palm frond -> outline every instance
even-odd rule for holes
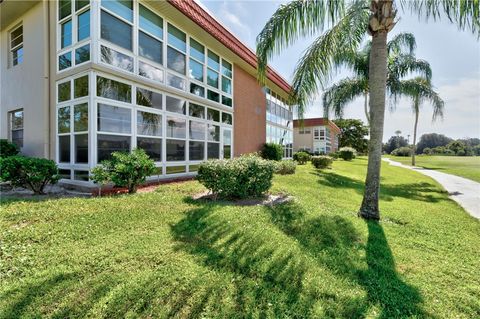
[[[404,77],[412,73],[417,74],[424,78],[427,81],[431,81],[432,76],[432,72],[430,64],[424,60],[415,58],[415,56],[408,54],[400,54],[392,57],[388,64],[388,69],[387,88],[391,91],[395,91],[395,85]]]
[[[286,47],[290,45],[300,37],[311,35],[324,30],[326,25],[336,23],[344,14],[344,0],[294,0],[287,4],[281,5],[268,21],[260,33],[257,37],[257,47],[256,51],[258,59],[258,77],[261,82],[265,81],[268,61],[273,55],[277,54]]]
[[[392,39],[387,43],[387,50],[388,54],[397,53],[401,53],[404,49],[408,50],[408,54],[409,54],[413,55],[416,47],[416,41],[414,35],[411,33],[401,33],[399,34],[398,34]]]
[[[403,0],[399,0],[401,9],[410,13],[418,15],[419,19],[423,19],[427,21],[431,19],[435,21],[439,20],[444,16],[457,25],[459,29],[463,30],[468,29],[480,39],[480,0]]]
[[[321,87],[323,88],[331,77],[332,69],[339,66],[338,55],[347,54],[356,50],[365,36],[368,24],[369,13],[365,8],[366,0],[357,0],[350,5],[346,13],[336,25],[316,39],[312,45],[308,48],[296,66],[292,83],[292,100],[298,107],[298,113],[299,117],[303,116],[306,106],[312,101]]]
[[[324,92],[322,99],[325,117],[329,117],[330,113],[332,113],[337,117],[343,117],[344,110],[347,104],[351,102],[356,98],[363,95],[366,92],[368,92],[368,78],[346,78],[333,85]]]

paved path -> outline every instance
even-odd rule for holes
[[[405,168],[416,171],[420,173],[428,176],[434,179],[444,187],[449,192],[449,197],[458,203],[471,215],[476,218],[480,219],[480,183],[461,177],[433,170],[426,169],[419,167],[411,167],[391,160],[387,158],[382,159],[391,165]]]

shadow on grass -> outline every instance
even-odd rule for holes
[[[381,184],[380,189],[380,200],[391,201],[396,197],[400,197],[408,199],[429,202],[438,202],[447,200],[444,196],[440,196],[446,193],[428,182],[420,182],[416,183],[398,184],[393,185],[387,184]],[[324,170],[316,170],[318,171],[311,173],[319,177],[318,183],[325,186],[335,188],[346,188],[355,190],[359,194],[363,195],[364,187],[364,182],[331,172]],[[433,195],[438,193],[438,196]]]

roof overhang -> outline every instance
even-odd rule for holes
[[[11,24],[31,8],[42,0],[30,0],[26,1],[22,0],[0,0],[0,30],[3,30]]]

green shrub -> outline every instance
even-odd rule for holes
[[[475,155],[480,156],[480,144],[476,145],[475,145],[472,150],[474,154]]]
[[[467,154],[465,150],[463,149],[461,149],[457,151],[456,155],[459,156],[466,156]]]
[[[309,153],[302,151],[300,151],[293,154],[293,159],[299,163],[297,164],[303,165],[307,163],[311,159],[311,155]]]
[[[281,160],[283,161],[275,162],[275,173],[282,175],[294,174],[296,170],[297,163],[293,160]]]
[[[210,160],[200,164],[197,177],[198,181],[218,197],[230,199],[239,198],[258,197],[265,193],[272,185],[272,180],[275,167],[275,163],[255,156],[244,156],[227,160]]]
[[[16,144],[12,143],[5,139],[0,139],[0,158],[6,158],[4,157],[14,156],[18,154],[19,152],[19,150]]]
[[[336,152],[332,152],[329,154],[327,154],[331,157],[332,157],[333,160],[337,160],[339,158],[339,154],[338,151]]]
[[[333,159],[329,156],[319,155],[321,156],[314,156],[311,158],[311,162],[315,168],[320,169],[331,167],[332,163],[333,163]]]
[[[356,156],[356,151],[354,148],[350,147],[343,147],[339,149],[338,153],[339,157],[343,159],[344,160],[349,161],[355,158]]]
[[[262,148],[261,155],[264,159],[278,161],[282,160],[283,156],[283,148],[280,144],[272,143],[265,143]]]
[[[412,154],[412,149],[409,147],[401,147],[396,149],[391,152],[391,155],[398,156],[411,156]]]
[[[129,193],[135,193],[139,185],[145,182],[147,177],[154,174],[156,168],[153,159],[152,161],[143,149],[134,149],[131,153],[123,152],[113,152],[111,160],[106,160],[92,170],[92,180],[97,183],[104,184],[111,182],[118,187],[127,187]]]
[[[31,190],[36,194],[43,194],[44,187],[48,184],[55,184],[59,179],[58,168],[54,161],[46,159],[21,156],[12,156],[4,158],[0,158],[0,179],[3,181],[7,181],[16,187],[23,187]]]
[[[426,147],[426,148],[423,149],[423,154],[428,155],[432,155],[433,152],[431,148]]]

